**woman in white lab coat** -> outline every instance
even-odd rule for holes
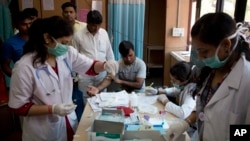
[[[172,124],[167,132],[167,138],[174,140],[189,127],[189,125],[198,120],[198,140],[203,141],[223,141],[230,140],[230,125],[239,124],[250,124],[250,98],[249,94],[250,90],[249,83],[250,85],[250,51],[249,46],[242,34],[247,29],[238,24],[236,25],[235,21],[228,15],[224,13],[209,13],[200,18],[194,25],[191,32],[192,40],[192,44],[197,50],[199,59],[207,66],[203,68],[200,75],[197,88],[197,98],[196,111],[194,111],[184,120],[174,124]]]
[[[196,71],[192,70],[192,66],[188,63],[183,61],[184,62],[179,62],[173,65],[170,69],[170,80],[174,87],[166,88],[165,89],[159,88],[158,91],[159,94],[158,99],[161,103],[165,105],[165,109],[168,113],[169,112],[182,119],[186,119],[187,115],[188,117],[195,107],[196,103],[194,98],[193,97],[193,92],[195,91],[196,87],[196,83],[194,83],[194,76],[195,72]],[[175,97],[176,99],[177,104],[173,103],[174,102],[169,101],[166,95],[171,97]]]
[[[39,19],[34,22],[30,28],[28,41],[24,47],[24,56],[15,64],[11,81],[10,92],[9,107],[16,113],[24,117],[23,120],[23,132],[22,137],[23,141],[71,141],[77,126],[77,122],[76,115],[74,111],[76,106],[72,103],[72,79],[73,71],[82,74],[94,75],[105,70],[112,73],[116,73],[118,69],[118,64],[114,61],[107,61],[106,63],[92,60],[80,54],[74,48],[66,45],[72,40],[73,29],[70,23],[58,16],[54,16],[52,17],[43,19]]]

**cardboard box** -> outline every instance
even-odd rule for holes
[[[89,141],[120,141],[122,137],[122,135],[124,131],[124,123],[120,122],[107,121],[101,120],[94,120],[94,121],[91,127],[91,130],[89,131],[88,138]]]
[[[100,120],[109,121],[117,122],[121,122],[123,123],[125,119],[125,117],[123,112],[120,108],[120,110],[114,109],[103,109],[101,114],[98,119]]]
[[[123,141],[136,139],[138,140],[142,140],[142,139],[146,140],[157,141],[165,141],[164,136],[163,138],[163,134],[162,136],[159,131],[125,131],[125,132],[122,139]]]

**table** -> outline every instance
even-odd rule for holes
[[[190,60],[190,52],[188,51],[171,51],[171,53],[170,53],[173,58],[178,62],[180,61],[184,61],[189,62]]]
[[[95,117],[95,114],[97,114],[93,112],[88,102],[85,107],[84,111],[78,126],[76,133],[75,133],[73,141],[87,141],[88,139],[88,134],[87,130],[91,125],[92,122]],[[172,122],[171,121],[177,120],[177,117],[176,117],[170,113],[167,112],[165,116],[165,118],[170,126]],[[164,107],[161,103],[157,102],[156,101],[153,105],[157,107],[159,111],[164,109]],[[190,141],[190,137],[185,132],[186,137],[186,141]]]

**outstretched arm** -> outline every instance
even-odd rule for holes
[[[113,76],[112,79],[113,79],[115,83],[128,87],[134,88],[137,89],[141,89],[141,88],[143,85],[145,79],[143,78],[139,78],[137,77],[135,81],[130,81],[122,80]]]
[[[111,84],[112,80],[110,76],[106,76],[103,80],[97,87],[93,86],[89,85],[91,86],[88,86],[88,88],[87,92],[89,96],[93,96],[97,94],[102,90],[109,86]]]

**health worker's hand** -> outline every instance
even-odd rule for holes
[[[156,95],[158,92],[158,90],[152,87],[145,87],[145,94],[148,95]]]
[[[160,94],[157,99],[158,101],[165,105],[169,100],[166,95],[167,94]]]
[[[71,113],[75,110],[77,106],[74,104],[53,104],[52,107],[52,113],[55,114],[62,116],[65,116]]]
[[[117,61],[113,60],[109,60],[105,62],[107,63],[104,64],[104,70],[105,70],[109,73],[113,75],[116,75],[118,73],[119,65]]]
[[[99,93],[99,89],[97,87],[89,85],[88,87],[87,94],[90,96],[94,96]]]
[[[109,75],[109,76],[115,83],[120,84],[122,83],[122,80],[121,80],[115,76],[113,75]]]
[[[166,136],[166,140],[169,141],[176,141],[180,135],[186,131],[188,129],[189,125],[185,120],[180,119],[180,121],[178,121],[170,125],[169,129],[167,131]]]
[[[162,88],[159,88],[158,91],[159,94],[166,94],[166,90]]]

